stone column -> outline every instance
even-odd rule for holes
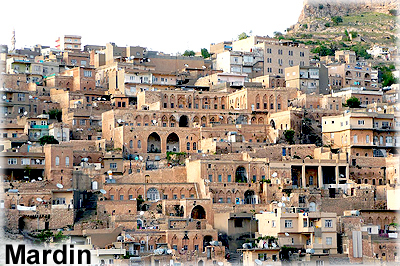
[[[320,164],[318,167],[318,188],[322,188],[323,186],[323,180],[322,171],[322,167]]]
[[[302,176],[301,174],[302,180],[301,185],[304,189],[306,186],[306,181],[305,168],[305,164],[303,164],[302,167]]]
[[[335,178],[336,188],[340,187],[338,186],[339,182],[339,167],[337,164],[335,167]]]

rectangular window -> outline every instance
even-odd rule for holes
[[[222,182],[222,176],[220,175],[218,175],[218,182]]]
[[[326,245],[332,245],[332,237],[326,237]]]
[[[92,77],[92,71],[85,70],[84,73],[84,77]]]
[[[18,93],[18,101],[25,101],[25,94],[23,93]]]
[[[21,161],[21,165],[30,165],[30,159],[26,158],[22,158]]]
[[[212,182],[212,175],[211,174],[207,177],[209,177],[209,181]]]
[[[243,220],[241,219],[235,219],[234,222],[234,226],[237,227],[243,227]]]
[[[292,228],[292,220],[285,220],[285,228]]]
[[[364,120],[358,120],[358,125],[364,125]]]
[[[275,228],[276,226],[276,221],[274,220],[272,220],[272,227]]]
[[[8,165],[16,165],[17,163],[17,158],[9,158],[8,161]]]
[[[370,136],[368,135],[366,135],[366,143],[370,143]]]
[[[110,163],[110,169],[117,169],[117,163]]]
[[[334,227],[333,226],[332,220],[330,219],[326,219],[325,222],[325,227],[330,228]]]
[[[308,226],[307,219],[303,219],[303,227],[307,227]]]
[[[124,200],[124,196],[122,195],[120,195],[120,199],[121,201]]]
[[[227,178],[227,182],[231,182],[231,175],[228,175]]]

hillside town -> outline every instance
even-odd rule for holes
[[[399,71],[395,66],[399,61],[398,47],[375,45],[368,50],[368,59],[349,49],[335,50],[334,55],[318,56],[309,45],[289,39],[254,35],[213,44],[201,53],[172,55],[138,46],[120,46],[112,42],[101,45],[83,45],[84,36],[61,35],[55,44],[19,49],[15,46],[17,34],[13,32],[10,45],[0,45],[1,82],[0,155],[2,159],[1,179],[4,191],[0,204],[4,218],[4,230],[7,238],[52,246],[65,242],[91,251],[93,265],[282,265],[326,265],[399,263],[398,247],[399,161],[397,149],[400,145],[399,84],[388,84],[380,64],[388,65],[393,78],[399,78]]]

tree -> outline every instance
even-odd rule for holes
[[[276,31],[273,33],[275,38],[277,38],[283,36],[283,34],[281,32],[277,31]]]
[[[347,98],[346,105],[350,108],[359,108],[361,103],[360,102],[358,98],[353,96],[354,97],[352,97],[348,99]]]
[[[335,51],[333,47],[331,48],[329,48],[323,45],[321,45],[311,50],[312,53],[315,53],[319,55],[320,56],[333,56],[335,53]]]
[[[249,37],[245,32],[242,32],[242,33],[238,35],[238,40],[241,40],[245,39]]]
[[[46,144],[59,144],[58,140],[55,139],[54,136],[44,136],[39,139],[39,141],[41,146],[44,146]]]
[[[195,56],[195,52],[192,50],[186,50],[183,54],[183,56],[190,56],[188,57],[192,56]]]
[[[340,25],[338,24],[343,22],[343,21],[342,17],[338,16],[334,16],[331,18],[332,22],[336,25]]]
[[[202,48],[201,50],[201,54],[203,58],[209,58],[210,56],[210,55],[207,49],[206,48]]]
[[[61,122],[62,120],[62,110],[54,109],[50,110],[49,109],[48,115],[49,113],[49,118],[52,119],[57,119],[58,122]]]
[[[285,130],[284,133],[285,140],[290,144],[295,144],[294,139],[295,131],[291,129],[287,130]]]

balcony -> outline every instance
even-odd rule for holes
[[[49,126],[47,125],[31,125],[31,128],[34,129],[48,129]]]

